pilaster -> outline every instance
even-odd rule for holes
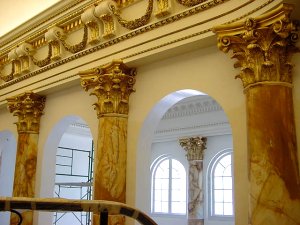
[[[218,35],[218,47],[226,53],[232,50],[232,58],[238,59],[234,67],[240,67],[242,72],[236,77],[241,79],[244,87],[244,92],[246,97],[247,113],[249,175],[250,189],[250,203],[249,224],[256,225],[267,224],[278,225],[286,224],[293,225],[300,224],[300,181],[298,165],[292,89],[292,65],[291,61],[292,55],[300,50],[294,45],[298,38],[297,28],[289,16],[294,8],[290,5],[284,4],[276,9],[254,19],[250,18],[243,22],[216,27],[215,31]]]
[[[18,117],[18,122],[16,122],[18,133],[17,153],[14,179],[13,192],[13,197],[35,197],[36,164],[37,162],[38,144],[38,140],[40,123],[40,119],[42,115],[45,104],[45,97],[36,94],[32,92],[26,92],[17,96],[7,99],[9,112]],[[32,211],[22,211],[23,225],[31,225],[33,221],[33,215]],[[11,224],[18,224],[18,217],[12,213],[11,220]]]
[[[78,73],[81,78],[81,86],[87,91],[91,89],[90,95],[95,95],[98,100],[94,105],[97,112],[97,116],[99,120],[98,133],[98,145],[95,153],[94,166],[94,200],[107,200],[125,203],[126,191],[126,170],[127,148],[127,119],[129,108],[129,96],[134,91],[133,86],[135,82],[135,69],[129,68],[120,60],[116,60],[106,66]],[[109,224],[124,224],[124,217],[115,217],[110,218]],[[98,224],[99,220],[97,217],[94,217],[94,224]]]
[[[188,189],[188,225],[204,225],[204,203],[203,180],[203,159],[204,151],[206,148],[206,144],[207,138],[203,137],[191,137],[187,138],[178,139],[180,144],[186,152],[186,156],[189,163]]]

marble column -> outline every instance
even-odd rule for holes
[[[186,156],[189,163],[188,189],[188,225],[204,225],[204,203],[203,180],[203,153],[206,148],[206,144],[207,138],[203,137],[190,137],[188,138],[183,138],[179,140],[180,144],[186,152]]]
[[[113,62],[105,66],[98,68],[81,72],[79,74],[81,78],[81,86],[87,91],[92,89],[91,94],[96,96],[99,100],[94,104],[99,121],[98,132],[98,142],[94,162],[93,198],[96,200],[104,200],[115,201],[125,203],[126,193],[126,170],[127,148],[127,130],[129,103],[129,96],[134,91],[133,86],[135,82],[136,69],[132,68],[128,68],[121,60],[114,60]],[[124,224],[125,218],[113,216],[109,218],[109,225]],[[99,218],[94,215],[94,224],[98,224]]]
[[[294,117],[293,98],[292,69],[293,65],[291,61],[292,55],[300,49],[295,48],[295,43],[298,38],[297,29],[289,17],[293,9],[291,5],[283,4],[274,10],[254,19],[250,18],[243,22],[216,27],[215,31],[218,35],[218,47],[225,52],[232,51],[232,58],[238,59],[234,67],[240,67],[241,71],[238,76],[242,81],[246,98],[247,112],[248,145],[249,163],[250,200],[249,215],[249,224],[256,225],[300,225],[300,185]]]
[[[16,122],[18,134],[16,162],[13,189],[13,197],[35,197],[35,192],[36,168],[38,148],[38,139],[39,135],[40,119],[42,115],[45,104],[45,97],[31,92],[27,92],[7,99],[8,107],[9,110],[13,115],[18,117],[18,122]],[[23,222],[22,225],[31,225],[33,221],[33,211],[22,211]],[[18,224],[18,217],[14,214],[11,215],[11,224]]]

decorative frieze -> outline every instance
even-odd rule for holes
[[[97,111],[98,118],[107,114],[119,114],[128,115],[128,110],[129,96],[134,90],[133,86],[135,82],[135,78],[136,72],[135,68],[130,68],[125,65],[122,61],[118,60],[114,60],[113,62],[105,66],[98,68],[81,72],[79,74],[81,78],[81,84],[85,91],[92,89],[91,94],[96,96],[99,100],[94,104]]]
[[[281,12],[273,11],[256,19],[252,18],[248,18],[244,23],[230,24],[217,27],[213,30],[218,34],[218,47],[226,53],[232,50],[232,56],[230,57],[238,60],[234,65],[235,68],[241,68],[241,73],[235,77],[241,79],[244,87],[245,88],[261,83],[267,82],[272,83],[283,83],[289,86],[292,82],[292,77],[291,73],[293,66],[291,59],[292,55],[299,50],[294,44],[298,40],[297,27],[290,18],[293,7],[290,5],[284,5]]]
[[[32,92],[26,92],[17,96],[13,97],[7,99],[8,108],[11,113],[13,113],[13,115],[18,117],[18,122],[16,122],[18,133],[39,133],[40,119],[43,113],[43,110],[45,106],[45,97],[39,95]]]
[[[157,9],[155,13],[155,16],[159,18],[166,16],[169,14],[170,14],[171,6],[171,4],[170,0],[156,0],[156,9]]]

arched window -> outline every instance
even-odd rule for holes
[[[210,194],[210,215],[213,216],[231,217],[234,215],[233,188],[233,176],[232,149],[228,150],[224,150],[214,157],[210,164],[209,171],[209,180],[210,188],[209,186]]]
[[[151,167],[152,171],[152,202],[151,211],[152,213],[167,214],[186,214],[186,172],[184,167],[178,160],[168,157],[163,158],[155,161],[154,165]]]

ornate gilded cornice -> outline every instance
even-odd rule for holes
[[[153,0],[148,0],[148,6],[146,10],[146,13],[142,16],[141,17],[131,21],[128,21],[122,18],[120,14],[120,10],[116,9],[117,8],[113,5],[110,5],[111,9],[113,13],[116,17],[120,25],[128,29],[132,30],[145,25],[149,22],[153,9]]]
[[[234,66],[236,68],[241,68],[241,73],[235,77],[242,80],[244,88],[246,89],[258,84],[280,84],[290,86],[292,83],[292,76],[291,71],[293,66],[291,62],[292,55],[300,50],[294,45],[298,39],[298,30],[295,24],[290,18],[290,15],[293,9],[292,5],[283,4],[278,8],[255,19],[249,18],[244,22],[219,26],[214,28],[214,30],[218,36],[218,47],[225,53],[232,51],[232,58],[238,59]]]
[[[43,110],[45,106],[45,102],[46,98],[43,96],[41,96],[32,92],[25,92],[25,93],[15,96],[16,97],[7,98],[8,109],[13,115],[18,117],[18,122],[16,122],[18,133],[25,133],[23,132],[32,133],[39,133],[40,119],[43,113]]]
[[[5,89],[5,88],[18,83],[29,78],[34,77],[42,73],[77,59],[88,55],[134,37],[156,29],[193,15],[203,12],[230,0],[212,0],[178,13],[172,13],[172,15],[147,25],[124,34],[119,35],[106,41],[97,41],[90,46],[88,46],[83,50],[71,55],[67,52],[64,52],[64,48],[59,39],[52,43],[46,37],[46,41],[52,48],[52,55],[50,63],[47,57],[43,59],[34,58],[37,60],[48,60],[48,65],[40,63],[41,68],[37,68],[37,65],[31,72],[18,76],[12,76],[11,72],[14,73],[11,68],[12,61],[8,59],[7,55],[0,56],[0,65],[2,62],[2,66],[8,65],[9,70],[0,71],[0,75],[3,80],[6,79],[5,83],[0,81],[0,89]],[[120,57],[122,60],[137,56],[163,47],[171,45],[178,42],[202,35],[211,31],[211,27],[199,32],[187,35],[177,39],[168,41],[147,49],[143,49],[134,53]],[[199,25],[213,20],[214,19],[219,18],[248,5],[253,1],[248,1],[223,14],[217,15],[204,21],[200,21],[194,24],[195,27]],[[268,1],[249,11],[245,14],[235,18],[231,21],[237,21],[267,6],[275,0],[268,0]],[[73,74],[66,77],[61,77],[50,83],[51,84],[59,83],[60,81],[69,79],[69,78],[78,76],[77,74]],[[47,77],[48,78],[58,75],[55,73]],[[54,50],[59,54],[54,57]],[[180,30],[183,31],[190,27],[185,27]],[[46,83],[39,87],[47,87]],[[19,90],[21,88],[16,87],[15,90]],[[100,57],[102,60],[106,55]],[[88,31],[88,35],[91,35],[90,31]],[[37,64],[33,59],[33,64]],[[0,93],[0,97],[5,95]],[[116,54],[115,52],[108,55]],[[40,51],[36,48],[36,52]],[[122,51],[116,52],[119,53]]]
[[[81,78],[81,85],[85,91],[92,89],[90,95],[95,95],[98,99],[97,103],[94,104],[96,110],[98,118],[102,117],[102,116],[114,114],[115,115],[127,115],[129,110],[129,97],[131,93],[135,91],[133,87],[135,81],[136,69],[127,67],[121,60],[113,60],[110,64],[97,68],[85,71],[80,72],[79,75]]]
[[[186,156],[188,161],[197,160],[203,160],[203,154],[206,147],[207,138],[205,137],[197,136],[199,137],[192,137],[179,139],[179,142],[181,146],[186,152]]]
[[[206,1],[208,0],[177,0],[179,3],[185,6],[190,7],[197,5]]]

